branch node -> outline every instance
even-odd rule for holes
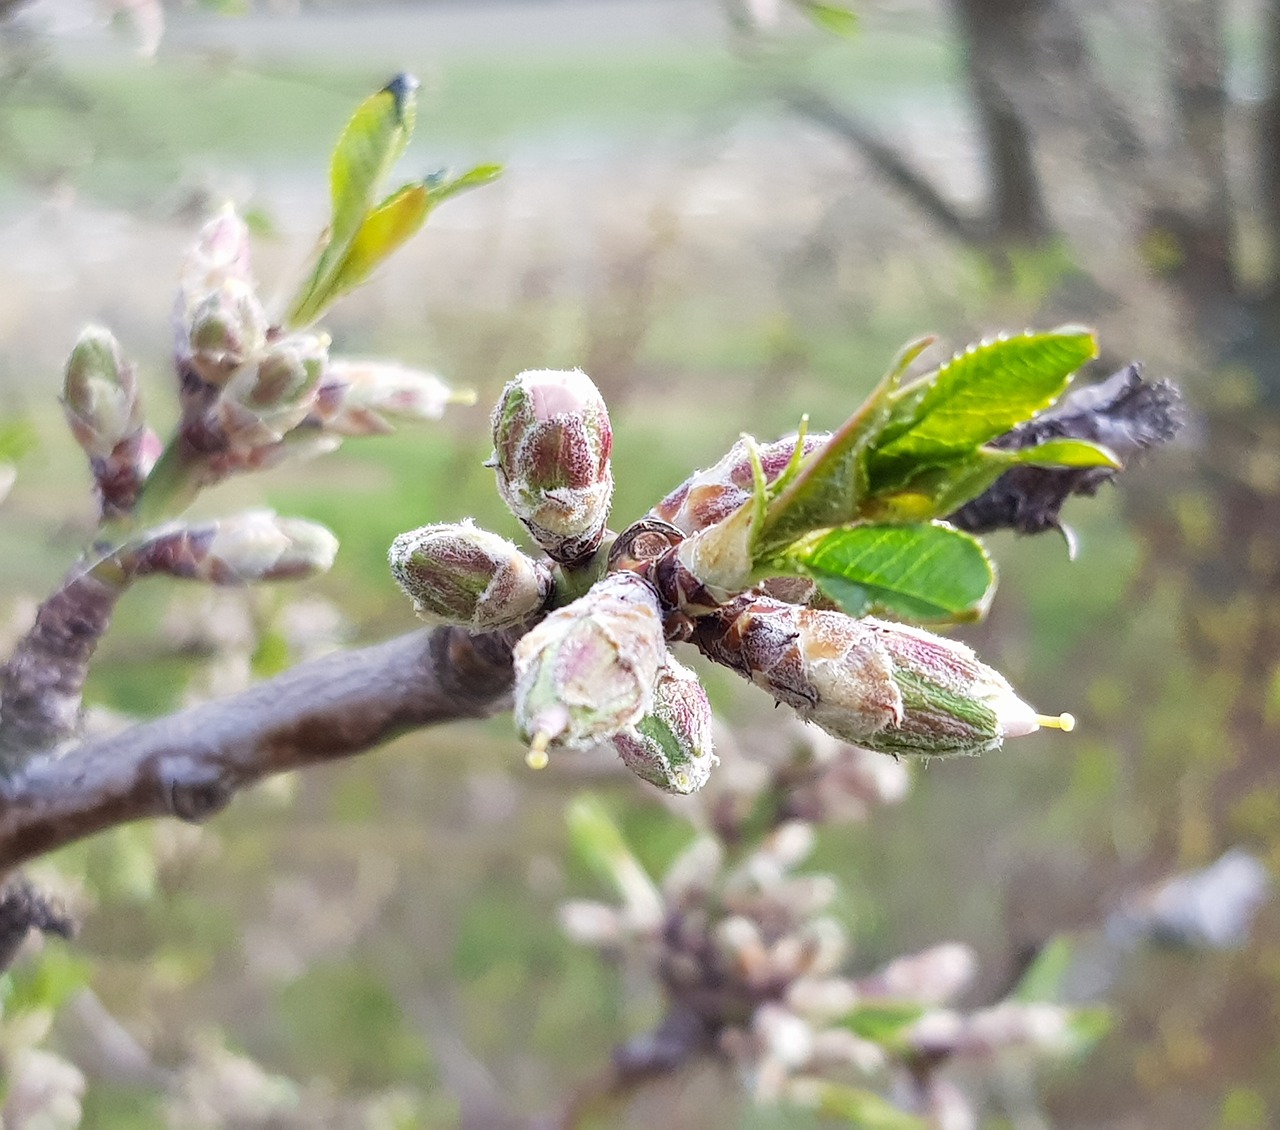
[[[226,807],[235,793],[235,785],[220,766],[202,765],[184,757],[167,759],[160,768],[161,786],[166,807],[173,816],[190,823],[202,823]]]

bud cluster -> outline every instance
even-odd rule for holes
[[[229,207],[207,224],[183,268],[173,319],[175,358],[182,381],[183,416],[179,439],[188,461],[186,486],[203,486],[239,471],[264,469],[289,459],[334,449],[344,437],[391,432],[388,415],[437,419],[454,396],[438,377],[399,365],[330,358],[328,335],[312,331],[287,333],[272,324],[258,296],[251,272],[247,226]]]

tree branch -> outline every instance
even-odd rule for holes
[[[487,716],[505,707],[512,679],[510,654],[519,631],[473,636],[455,627],[413,633],[378,645],[331,655],[299,666],[239,694],[133,727],[109,738],[88,741],[61,755],[37,755],[0,786],[0,872],[94,833],[138,819],[170,814],[196,823],[221,810],[237,792],[270,775],[364,752],[408,729],[464,718]]]

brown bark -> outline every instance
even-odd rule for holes
[[[333,655],[300,666],[237,695],[139,725],[109,738],[88,741],[60,756],[46,754],[24,761],[20,770],[0,785],[0,872],[101,830],[138,819],[166,815],[199,822],[224,807],[237,791],[273,774],[361,753],[409,729],[462,718],[487,716],[505,707],[511,683],[511,650],[517,633],[474,636],[454,627],[414,633],[374,646]]]

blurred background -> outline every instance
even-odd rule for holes
[[[836,876],[859,968],[947,939],[971,944],[981,963],[973,1000],[996,1000],[1040,944],[1061,934],[1098,939],[1157,882],[1242,847],[1274,874],[1280,861],[1280,3],[1246,0],[856,0],[857,28],[841,36],[767,0],[578,0],[170,4],[0,0],[0,459],[18,474],[0,513],[0,635],[7,648],[93,527],[90,481],[55,400],[67,352],[87,320],[108,324],[139,366],[153,423],[175,420],[168,320],[180,258],[210,211],[229,198],[251,219],[263,293],[288,294],[326,217],[327,152],[355,102],[404,69],[422,80],[417,131],[404,171],[503,161],[501,181],[448,204],[384,271],[325,318],[337,354],[396,357],[478,391],[478,404],[307,464],[224,484],[199,502],[211,514],[261,502],[329,524],[343,543],[333,574],[307,586],[215,594],[158,581],[129,594],[100,653],[87,698],[99,711],[147,717],[239,686],[330,648],[381,639],[414,626],[385,569],[385,547],[401,529],[469,515],[514,538],[487,471],[487,412],[503,383],[522,368],[582,366],[603,390],[615,419],[616,528],[626,524],[745,431],[770,440],[810,413],[815,429],[837,426],[908,338],[935,331],[949,350],[997,331],[1084,321],[1100,329],[1099,378],[1134,358],[1186,390],[1192,419],[1177,445],[1065,513],[1080,542],[1074,563],[1058,536],[991,538],[1002,584],[989,619],[958,633],[1043,710],[1075,712],[1077,733],[1029,737],[996,754],[917,770],[909,797],[862,823],[822,829],[813,865]],[[84,1126],[451,1126],[469,1109],[550,1112],[625,1038],[652,1025],[662,1009],[655,987],[562,938],[555,909],[565,898],[601,893],[566,846],[564,803],[587,784],[605,797],[645,862],[659,871],[693,834],[677,808],[620,770],[581,763],[532,775],[505,718],[411,735],[367,757],[271,783],[204,827],[137,825],[74,847],[30,869],[82,916],[75,945],[52,944],[13,972],[6,1011],[52,1024],[47,1044],[85,1071]],[[1267,905],[1248,931],[1208,888],[1207,910],[1105,959],[1106,972],[1077,993],[1113,1006],[1113,1027],[1086,1060],[1040,1074],[1033,1102],[987,1104],[988,1126],[1255,1128],[1280,1124],[1280,910]],[[802,1126],[805,1116],[748,1109],[725,1076],[707,1069],[641,1094],[607,1126]],[[731,732],[765,733],[777,722],[764,701],[721,671],[708,678]],[[158,1070],[193,1064],[181,1093],[155,1085]]]

